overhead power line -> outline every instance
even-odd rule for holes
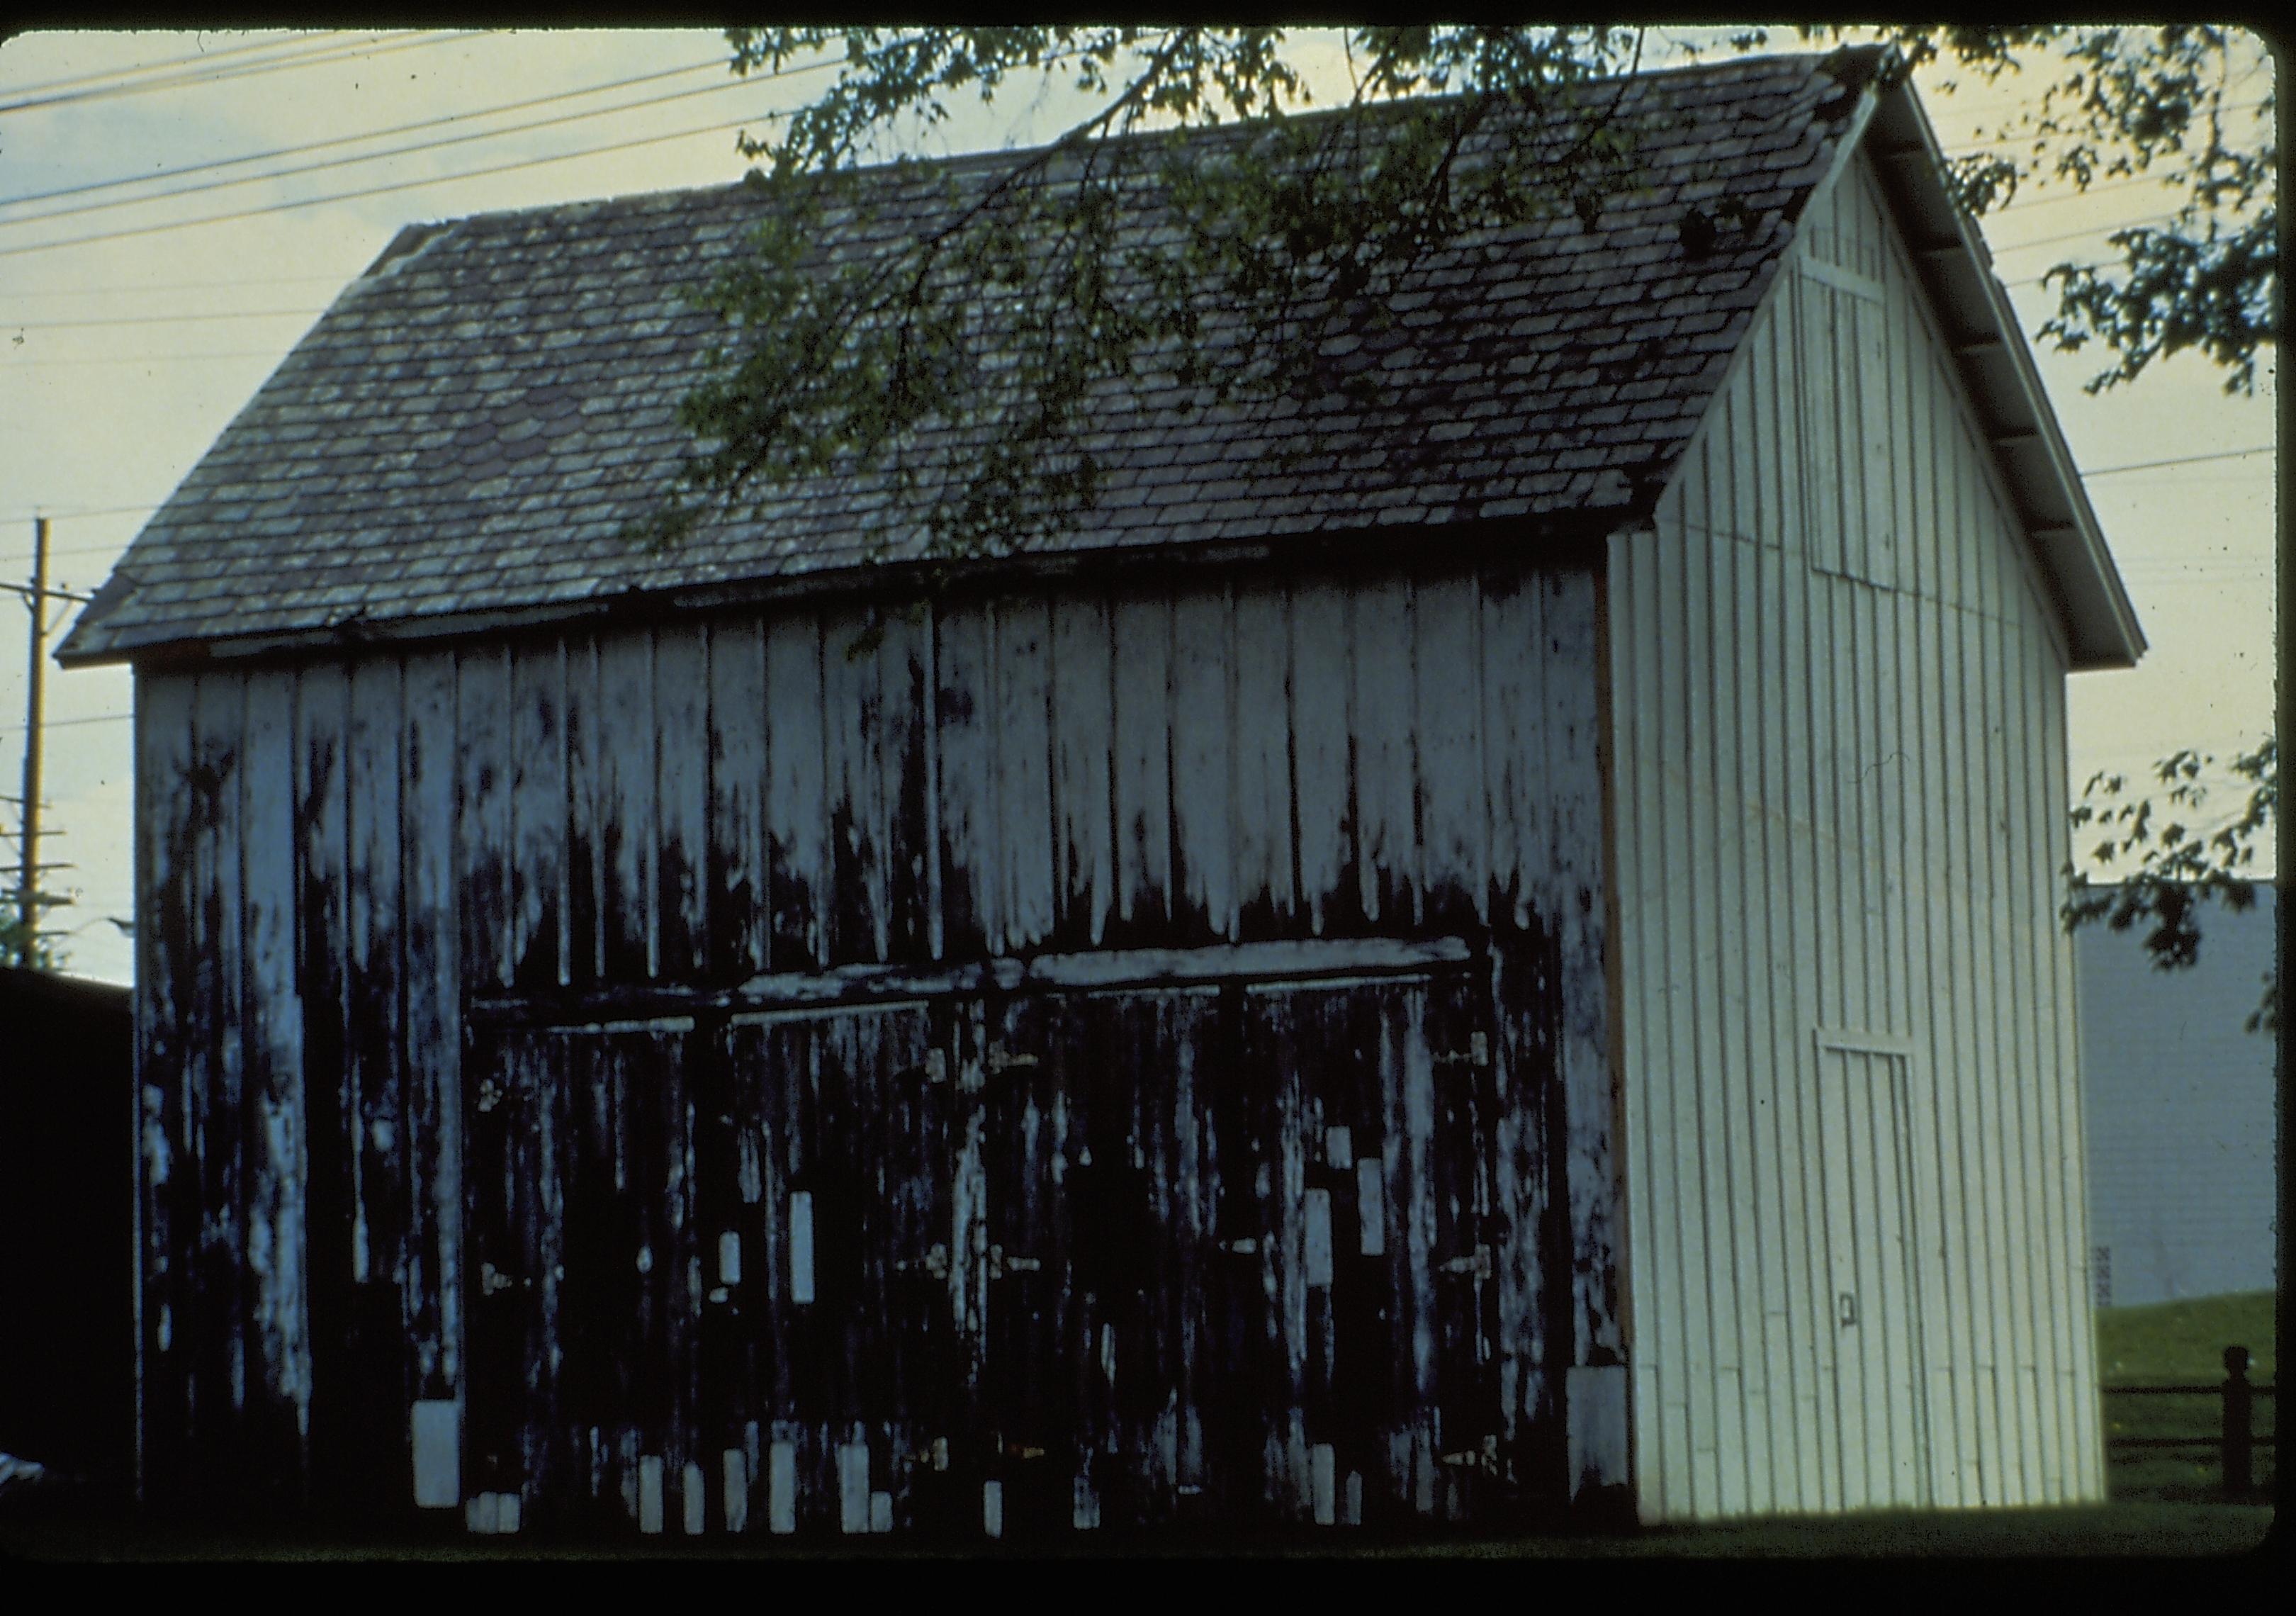
[[[619,114],[697,97],[752,87],[742,80],[730,79],[723,83],[488,129],[472,130],[438,139],[413,143],[387,149],[184,186],[143,197],[111,198],[2,220],[0,225],[19,225],[145,205],[197,194],[344,168]],[[598,93],[586,89],[520,104],[529,106]]]
[[[2262,445],[2239,449],[2178,456],[2094,469],[2080,473],[2085,478],[2169,466],[2225,460],[2276,452],[2276,445]]]
[[[690,127],[660,135],[600,145],[439,176],[432,176],[189,219],[68,238],[59,241],[0,249],[1,258],[111,241],[135,238],[167,231],[253,217],[414,189],[430,187],[711,134],[731,131],[790,116],[784,112]]]
[[[292,33],[212,51],[201,50],[184,55],[119,68],[97,70],[34,84],[12,86],[7,94],[27,96],[183,67],[212,64],[250,53],[294,47],[310,49],[342,38],[343,30],[332,30],[324,34]]]
[[[0,104],[0,114],[176,89],[209,86],[273,72],[363,60],[478,37],[486,30],[442,30],[388,43],[373,40],[319,50],[286,59],[240,63],[219,70],[192,70],[137,83],[84,90]]]
[[[0,330],[48,330],[159,324],[231,320],[313,317],[326,311],[323,308],[291,310],[247,311],[48,321],[15,322],[0,324]]]
[[[278,148],[272,151],[161,169],[150,174],[93,182],[0,200],[0,208],[149,184],[340,147],[546,105],[715,69],[724,70],[724,62],[712,61],[492,107],[439,116],[380,129]],[[144,198],[124,199],[102,205],[124,205],[222,187],[218,185],[184,187]],[[590,116],[666,102],[673,97],[660,97],[594,111]],[[297,168],[224,183],[241,184],[310,170]],[[29,217],[53,217],[86,209],[53,210]],[[710,90],[737,86],[745,81],[729,80],[727,86],[708,86]],[[374,153],[345,160],[360,161],[391,153]],[[414,151],[432,149],[427,144],[402,149]],[[517,131],[504,128],[488,133],[506,134]]]

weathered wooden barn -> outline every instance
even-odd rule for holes
[[[1102,400],[1100,505],[1055,541],[929,578],[887,478],[825,479],[657,554],[622,537],[661,488],[709,324],[680,299],[771,200],[740,186],[493,215],[409,231],[337,301],[147,527],[61,653],[137,673],[142,1475],[146,1495],[455,1507],[480,1531],[611,1522],[669,1532],[1076,1530],[1193,1519],[1346,1523],[1490,1517],[1626,1486],[1644,1519],[2100,1497],[2070,958],[2053,918],[2065,844],[2064,676],[2134,661],[2143,641],[1980,240],[1948,200],[1924,115],[1855,55],[1768,58],[1645,77],[1620,91],[1648,184],[1469,258],[1334,364],[1378,364],[1393,393],[1241,419],[1147,383]],[[850,226],[902,228],[939,193],[884,170]]]

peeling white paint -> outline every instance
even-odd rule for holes
[[[789,1226],[791,1300],[799,1305],[810,1304],[815,1299],[813,1198],[810,1192],[798,1191],[791,1194]]]
[[[775,1534],[787,1535],[796,1530],[796,1444],[791,1441],[776,1440],[768,1445],[768,1530]]]
[[[703,1469],[699,1463],[689,1460],[684,1464],[681,1480],[684,1530],[689,1537],[701,1535],[706,1527],[706,1496]]]
[[[1304,1249],[1303,1253],[1304,1284],[1312,1287],[1331,1285],[1333,1281],[1334,1257],[1331,1195],[1328,1190],[1316,1188],[1305,1191],[1303,1200]]]
[[[452,1399],[422,1399],[413,1403],[410,1418],[413,1460],[413,1490],[415,1505],[423,1508],[451,1508],[461,1501],[459,1469],[460,1448],[460,1405]]]
[[[866,1443],[852,1442],[839,1445],[836,1452],[840,1501],[840,1530],[848,1535],[866,1533],[870,1529],[870,1453]]]
[[[726,1531],[731,1534],[741,1534],[747,1530],[748,1462],[745,1455],[741,1449],[726,1449],[722,1452],[722,1480]]]
[[[641,1457],[637,1467],[638,1526],[642,1533],[659,1534],[664,1530],[664,1462],[660,1456],[647,1455]]]

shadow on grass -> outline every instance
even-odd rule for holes
[[[2270,1505],[2142,1501],[2066,1508],[1919,1513],[1908,1512],[1647,1529],[1596,1534],[1571,1532],[1390,1539],[1323,1532],[1248,1542],[1204,1538],[1092,1536],[1029,1545],[783,1540],[770,1538],[586,1541],[543,1538],[474,1538],[445,1520],[432,1531],[255,1532],[51,1515],[0,1520],[0,1555],[50,1562],[647,1560],[889,1561],[1139,1558],[1648,1559],[2091,1558],[2118,1556],[2218,1556],[2247,1554],[2261,1546],[2275,1515]]]

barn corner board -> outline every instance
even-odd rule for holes
[[[1578,228],[1531,232],[1487,305],[1418,329],[1398,375],[1411,421],[1450,418],[1468,358],[1490,406],[1405,456],[1370,418],[1331,417],[1325,470],[1175,427],[1182,399],[1115,398],[1103,513],[1028,563],[974,569],[938,590],[864,558],[857,508],[800,495],[661,555],[616,540],[634,495],[602,468],[667,461],[680,381],[707,342],[668,271],[722,252],[758,197],[742,187],[476,217],[413,239],[346,291],[147,528],[62,654],[136,666],[141,1488],[154,1505],[234,1488],[262,1509],[454,1510],[472,1532],[1052,1534],[1225,1522],[1308,1529],[1515,1518],[1625,1490],[1645,1520],[2100,1497],[2068,949],[2054,926],[2066,673],[2133,661],[2144,642],[1971,228],[1947,203],[1926,120],[1905,88],[1840,95],[1818,59],[1778,56],[1635,80],[1661,169],[1728,124],[1743,217],[1691,255],[1663,185]],[[606,297],[627,322],[564,323]]]

